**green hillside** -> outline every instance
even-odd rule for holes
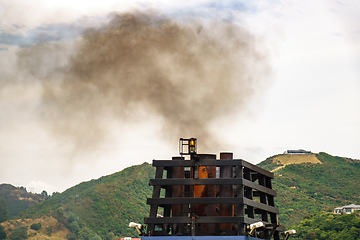
[[[45,195],[40,194],[36,194],[28,192],[27,191],[24,187],[15,187],[9,184],[0,184],[0,208],[7,208],[8,216],[10,218],[15,216],[20,212],[26,209],[35,204],[37,204],[43,201],[46,197]],[[4,216],[1,216],[1,220],[2,218]],[[7,205],[5,206],[2,205]]]
[[[355,240],[360,239],[360,213],[356,212],[351,214],[337,215],[332,213],[326,212],[319,212],[310,217],[307,217],[294,227],[298,233],[291,237],[294,239],[325,240],[331,239],[336,240]]]
[[[59,234],[56,236],[67,236],[67,239],[116,239],[127,236],[137,236],[136,232],[128,227],[129,221],[143,222],[143,218],[148,216],[149,208],[146,204],[146,198],[151,196],[152,189],[149,185],[149,179],[154,177],[155,170],[148,162],[144,164],[130,167],[114,174],[78,184],[62,193],[55,194],[43,202],[20,213],[16,218],[45,219],[56,219],[51,229],[43,230],[49,234]],[[351,204],[349,203],[360,204],[360,161],[346,158],[336,157],[323,153],[307,155],[279,155],[271,157],[259,164],[259,166],[275,173],[273,188],[277,191],[276,204],[280,211],[281,224],[288,228],[295,225],[302,231],[299,225],[305,219],[309,219],[319,213],[331,210],[336,207]]]
[[[258,165],[268,170],[274,170],[275,178],[273,188],[277,191],[276,204],[280,211],[280,217],[281,223],[287,226],[293,225],[300,222],[304,218],[321,211],[331,210],[336,207],[351,204],[360,204],[360,161],[341,157],[335,157],[325,153],[313,154],[321,163],[307,162],[296,162],[292,164],[290,159],[287,165],[277,160],[277,156],[271,157]]]
[[[146,203],[146,198],[151,195],[152,190],[148,183],[150,178],[154,177],[154,169],[149,163],[143,163],[142,165],[132,166],[114,174],[102,177],[96,180],[81,183],[71,188],[60,194],[56,194],[52,197],[40,204],[24,211],[18,216],[21,218],[39,218],[44,215],[51,216],[55,218],[73,233],[69,238],[74,239],[84,235],[91,236],[95,239],[96,235],[104,239],[117,239],[121,236],[137,236],[136,232],[128,227],[129,221],[142,222],[144,217],[149,214],[149,209]]]

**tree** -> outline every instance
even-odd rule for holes
[[[304,239],[315,240],[317,236],[316,235],[313,231],[309,231],[307,235],[306,235]]]
[[[4,197],[0,198],[0,223],[6,221],[9,217],[9,213],[7,204],[4,198],[2,198]]]
[[[71,240],[76,240],[77,239],[75,234],[73,233],[69,233],[71,234],[67,234],[66,239]]]
[[[53,192],[51,196],[53,197],[61,194],[58,192]]]
[[[27,226],[22,226],[15,228],[11,233],[10,238],[8,239],[13,240],[23,240],[28,238],[27,230]]]
[[[6,239],[6,233],[4,228],[1,224],[0,226],[0,240]]]
[[[31,225],[30,228],[37,231],[41,229],[41,223],[35,223]]]
[[[22,186],[20,187],[18,187],[18,189],[24,192],[27,192],[26,188]]]
[[[48,197],[48,194],[44,189],[41,193],[41,195],[45,196],[43,197]]]

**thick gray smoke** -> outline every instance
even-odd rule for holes
[[[42,114],[51,130],[58,137],[71,139],[77,149],[92,146],[106,139],[107,131],[106,119],[110,117],[123,124],[133,121],[140,116],[152,118],[156,117],[161,119],[163,128],[162,135],[174,139],[193,136],[201,139],[202,145],[208,146],[213,143],[211,125],[217,119],[243,110],[246,106],[247,99],[252,97],[255,90],[265,84],[265,76],[269,71],[268,60],[258,49],[258,42],[247,30],[229,22],[178,21],[153,13],[116,14],[108,24],[99,28],[87,29],[71,50],[70,58],[60,57],[68,50],[62,44],[44,44],[19,51],[19,65],[41,79],[43,85]]]

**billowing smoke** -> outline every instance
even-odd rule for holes
[[[110,117],[123,124],[135,121],[146,121],[146,118],[159,118],[162,122],[162,135],[174,139],[193,136],[201,139],[202,145],[211,145],[213,142],[211,125],[219,118],[244,110],[248,99],[252,97],[255,90],[265,84],[265,76],[269,70],[267,57],[258,50],[259,45],[249,31],[230,22],[221,21],[215,22],[195,20],[176,21],[158,14],[150,13],[128,13],[124,14],[114,14],[112,20],[102,27],[87,29],[72,48],[66,48],[66,44],[52,43],[43,44],[21,50],[18,55],[20,68],[27,69],[41,81],[43,86],[42,107],[42,115],[50,130],[61,138],[71,139],[77,149],[96,145],[107,137],[106,119]]]

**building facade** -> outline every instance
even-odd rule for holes
[[[334,213],[337,214],[351,214],[352,212],[359,211],[360,209],[360,205],[351,204],[347,206],[338,207],[334,209]]]

